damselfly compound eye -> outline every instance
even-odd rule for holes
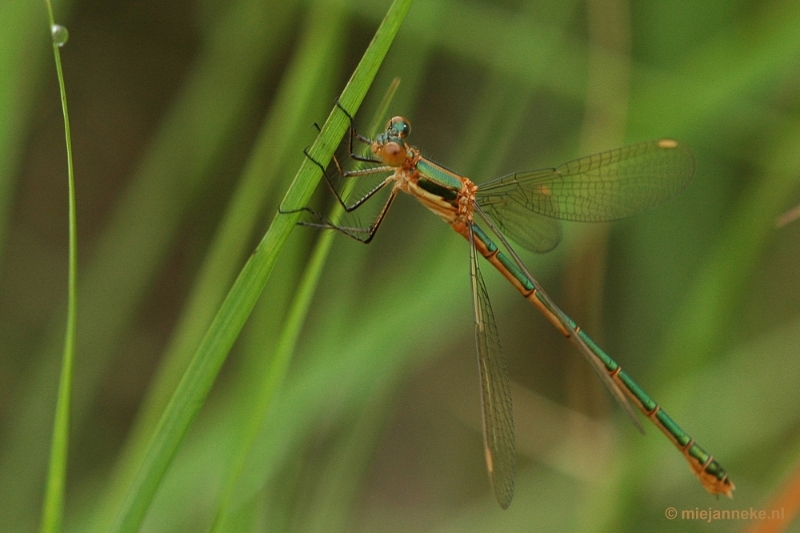
[[[411,126],[407,119],[397,115],[390,120],[387,126],[387,133],[391,136],[401,139],[405,139],[410,133]]]

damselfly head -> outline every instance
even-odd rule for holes
[[[400,116],[396,116],[389,120],[385,132],[377,136],[375,140],[372,144],[372,152],[379,157],[383,163],[389,166],[396,167],[402,166],[408,157],[407,147],[404,140],[410,132],[411,126],[407,119]]]
[[[390,139],[396,138],[397,139],[405,139],[410,133],[411,127],[409,121],[405,118],[401,116],[395,116],[387,123],[386,136]]]

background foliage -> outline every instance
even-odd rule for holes
[[[800,222],[776,230],[773,220],[800,200],[800,3],[779,0],[709,2],[458,0],[421,0],[413,6],[357,120],[364,128],[393,77],[403,79],[390,111],[412,120],[412,140],[426,155],[481,182],[513,170],[553,166],[577,156],[639,140],[672,136],[690,145],[697,159],[697,178],[685,193],[660,209],[611,225],[571,225],[556,252],[524,259],[553,297],[690,433],[724,464],[737,486],[734,501],[712,499],[694,479],[678,453],[654,428],[639,436],[568,343],[489,268],[484,268],[514,385],[518,459],[517,495],[506,513],[494,503],[484,472],[465,242],[408,198],[398,202],[370,247],[337,237],[287,375],[228,493],[226,487],[268,366],[283,332],[299,319],[286,317],[318,231],[295,229],[262,297],[155,499],[143,531],[208,531],[225,494],[231,514],[223,529],[236,531],[741,531],[755,522],[667,520],[664,509],[767,509],[784,484],[795,478],[800,448]],[[104,531],[151,430],[233,279],[266,228],[316,132],[310,125],[324,119],[387,9],[389,1],[92,2],[57,2],[57,19],[71,31],[62,53],[73,127],[80,241],[79,313],[66,531]],[[0,7],[0,478],[0,529],[32,532],[39,518],[64,322],[67,236],[65,169],[61,119],[44,5],[21,0],[6,0]]]

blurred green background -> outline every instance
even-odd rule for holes
[[[518,457],[517,493],[509,511],[500,511],[489,488],[483,457],[466,243],[408,197],[397,202],[373,244],[366,247],[338,235],[283,387],[263,423],[230,496],[229,531],[744,531],[758,520],[694,521],[680,518],[684,509],[773,509],[780,488],[800,475],[800,221],[777,229],[774,219],[800,201],[800,3],[789,1],[646,2],[632,1],[419,0],[412,8],[357,120],[364,128],[393,77],[403,80],[390,111],[408,117],[414,127],[410,141],[435,161],[465,173],[479,183],[511,171],[553,166],[578,156],[640,140],[671,136],[687,144],[696,156],[697,176],[688,191],[662,207],[611,225],[569,224],[560,248],[544,256],[523,255],[530,269],[564,310],[588,331],[677,421],[725,466],[737,487],[733,500],[709,497],[669,442],[649,424],[643,437],[625,418],[575,350],[491,268],[484,268],[514,388]],[[103,531],[142,445],[232,281],[268,224],[316,132],[310,124],[324,120],[390,3],[383,0],[136,2],[56,2],[56,19],[71,31],[62,53],[72,124],[79,218],[79,319],[66,523],[66,531]],[[44,4],[22,0],[3,0],[0,17],[0,530],[36,530],[45,479],[66,306],[67,208],[63,127]],[[241,438],[318,231],[298,227],[281,255],[267,287],[150,509],[143,532],[206,531],[213,520]],[[785,531],[800,531],[786,507]]]

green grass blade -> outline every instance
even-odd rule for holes
[[[181,228],[181,222],[212,176],[212,170],[245,120],[242,109],[253,105],[255,88],[263,71],[276,63],[284,39],[289,37],[292,19],[298,7],[298,0],[270,3],[259,0],[239,0],[223,3],[226,7],[207,28],[203,46],[169,108],[165,110],[146,149],[94,245],[78,282],[81,299],[77,322],[82,325],[75,349],[81,355],[73,388],[72,427],[75,432],[91,423],[91,410],[105,375],[121,355],[117,348],[135,320],[137,309],[146,297]],[[38,508],[49,443],[42,435],[49,434],[50,414],[58,373],[57,356],[63,344],[64,302],[54,302],[44,330],[26,355],[30,368],[10,393],[9,404],[16,407],[4,412],[4,445],[0,450],[0,479],[16,479],[16,484],[0,484],[0,516],[17,516]],[[73,30],[73,44],[81,37]]]
[[[62,530],[68,454],[72,380],[74,364],[77,301],[77,221],[72,146],[66,92],[59,48],[65,44],[66,35],[57,37],[54,33],[53,49],[61,99],[64,123],[68,178],[69,230],[68,287],[67,318],[61,371],[56,408],[44,505],[42,512],[41,533],[54,533]],[[51,30],[56,28],[51,2],[46,0]]]
[[[203,403],[229,350],[261,293],[279,253],[299,217],[299,213],[290,216],[277,214],[264,237],[242,270],[211,325],[159,423],[139,471],[112,531],[137,531],[162,478],[185,434]],[[341,96],[340,101],[346,109],[354,113],[363,99],[411,4],[411,0],[395,0]],[[347,127],[347,118],[335,107],[322,128],[320,135],[310,149],[311,156],[317,161],[329,161]],[[284,205],[292,207],[306,205],[321,176],[319,168],[309,160],[305,159],[284,199]]]
[[[234,466],[230,469],[213,530],[217,532],[225,531],[232,496],[235,486],[246,466],[247,457],[277,393],[284,382],[296,345],[333,242],[336,232],[328,231],[321,235],[314,249],[304,272],[271,361],[267,368],[252,408],[250,418],[241,437],[238,450],[234,459]],[[399,80],[395,79],[376,111],[370,130],[374,132],[382,122],[399,84]],[[335,221],[343,211],[340,205],[336,203],[333,214],[328,219]],[[344,198],[354,182],[350,181],[345,189]],[[329,19],[324,23],[331,24]]]
[[[328,24],[308,24],[303,33],[303,41],[285,75],[257,141],[217,232],[168,346],[119,459],[103,505],[102,518],[97,521],[96,531],[107,531],[131,481],[149,439],[163,411],[221,302],[227,289],[235,278],[239,262],[231,259],[245,256],[248,241],[242,236],[251,235],[261,218],[264,203],[283,182],[279,174],[307,131],[315,113],[311,104],[319,94],[319,89],[331,75],[329,65],[339,49],[338,43],[344,30],[344,22],[338,25],[328,17]],[[331,8],[324,8],[326,15]]]

